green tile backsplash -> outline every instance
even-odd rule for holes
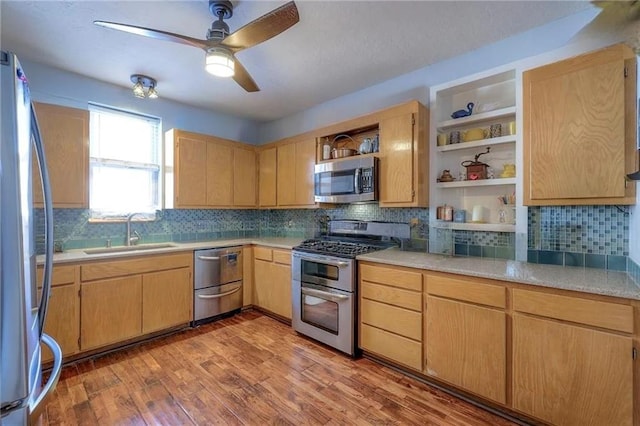
[[[510,259],[515,259],[515,238],[513,233],[435,230],[428,231],[429,210],[425,208],[381,208],[376,204],[351,204],[329,209],[253,210],[165,210],[159,213],[158,220],[151,222],[135,222],[132,227],[141,234],[143,243],[175,241],[203,241],[218,238],[233,238],[259,236],[275,236],[309,238],[321,232],[324,218],[408,222],[417,218],[417,225],[412,226],[412,246],[426,251],[429,244],[437,244],[458,255]],[[629,242],[628,238],[629,220],[626,212],[614,206],[557,206],[553,207],[532,207],[528,209],[528,262],[626,270]],[[54,209],[54,239],[66,249],[73,249],[104,246],[110,238],[113,245],[124,245],[125,223],[89,223],[89,209]],[[42,210],[36,210],[36,226],[43,227]],[[42,241],[38,241],[38,252],[43,250]]]

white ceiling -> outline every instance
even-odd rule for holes
[[[262,91],[248,94],[232,80],[215,77],[204,71],[204,51],[184,45],[151,39],[96,26],[93,20],[105,20],[158,29],[203,39],[213,19],[206,1],[0,1],[2,48],[16,52],[20,57],[124,87],[130,87],[129,76],[135,73],[145,74],[157,79],[159,96],[193,106],[263,121],[278,119],[321,103],[466,52],[591,7],[586,1],[296,1],[301,21],[272,39],[237,54]],[[232,32],[286,2],[241,0],[234,2],[234,15],[227,22]]]

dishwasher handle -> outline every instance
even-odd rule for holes
[[[199,255],[196,257],[200,260],[209,261],[219,261],[221,257],[217,256],[209,256]]]

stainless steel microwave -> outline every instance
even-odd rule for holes
[[[349,158],[315,165],[314,185],[315,191],[315,202],[328,203],[347,203],[377,201],[378,197],[378,158],[371,156],[361,157]]]

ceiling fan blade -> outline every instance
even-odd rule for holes
[[[279,34],[294,25],[299,21],[298,11],[295,3],[291,1],[251,22],[224,38],[221,44],[232,49],[236,52],[251,47],[267,40]]]
[[[603,10],[590,22],[579,31],[570,41],[571,42],[586,40],[611,38],[611,41],[616,41],[621,38],[631,47],[637,52],[640,52],[640,2],[636,1],[592,1],[593,4]]]
[[[153,29],[118,23],[102,21],[94,21],[94,24],[104,27],[126,32],[151,38],[178,43],[203,49],[207,49],[209,46],[207,41],[169,32]]]
[[[234,74],[233,79],[243,88],[248,92],[255,92],[260,91],[260,89],[252,78],[247,71],[237,59],[235,58],[234,69]]]

